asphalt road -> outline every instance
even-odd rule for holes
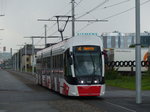
[[[34,82],[34,77],[31,75],[23,73],[17,72],[9,72],[2,70],[0,70],[0,112],[150,112],[150,91],[146,91],[142,92],[143,103],[141,104],[136,104],[135,101],[135,92],[124,89],[122,89],[111,87],[107,87],[106,93],[105,96],[101,97],[66,97],[47,89],[37,85]]]

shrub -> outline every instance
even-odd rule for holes
[[[107,69],[105,73],[105,76],[106,80],[113,80],[118,78],[119,77],[119,73],[117,71],[117,69],[116,71],[113,67],[113,69]]]

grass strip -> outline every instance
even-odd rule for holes
[[[135,76],[119,76],[115,79],[110,80],[112,79],[107,80],[106,78],[106,85],[117,87],[122,88],[130,89],[131,90],[135,90]],[[142,90],[150,90],[150,75],[143,75],[142,78],[142,84],[141,87],[142,85]]]

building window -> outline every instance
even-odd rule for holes
[[[26,61],[29,62],[29,57],[28,58],[27,56]]]

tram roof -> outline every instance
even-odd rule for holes
[[[101,48],[103,48],[103,44],[101,38],[97,36],[89,35],[85,35],[80,36],[76,36],[68,39],[65,39],[65,40],[53,45],[49,47],[44,49],[37,52],[37,56],[42,55],[40,54],[45,54],[46,52],[46,55],[49,51],[49,55],[52,49],[52,52],[55,51],[60,51],[58,52],[64,51],[69,48],[73,46],[88,45],[92,45],[101,46]]]

